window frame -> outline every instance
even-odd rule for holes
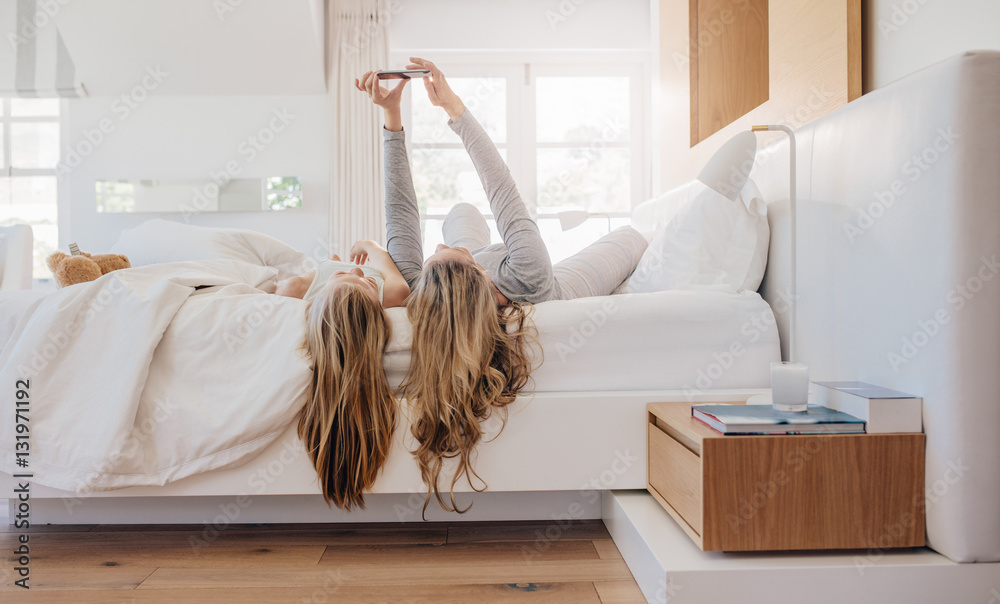
[[[11,111],[11,101],[13,97],[0,97],[2,134],[0,144],[3,148],[3,159],[0,163],[0,178],[7,178],[9,182],[18,177],[52,177],[56,183],[56,198],[54,202],[56,218],[57,245],[61,246],[66,230],[66,217],[68,213],[63,201],[66,194],[66,183],[57,176],[58,164],[62,161],[63,139],[68,123],[66,99],[59,99],[59,114],[55,116],[12,116]],[[56,124],[59,134],[59,158],[55,166],[48,168],[18,168],[13,165],[12,148],[12,125],[21,123],[45,123]],[[47,283],[52,279],[33,278],[33,282],[36,286]],[[10,182],[11,194],[13,187]]]
[[[485,75],[507,78],[507,141],[496,146],[506,149],[508,166],[526,203],[538,220],[557,220],[555,213],[535,211],[538,196],[537,169],[537,150],[547,148],[570,148],[572,143],[537,143],[536,138],[535,81],[537,77],[626,75],[630,84],[630,141],[607,146],[630,149],[630,212],[597,213],[590,220],[630,218],[632,209],[650,197],[652,188],[651,128],[642,126],[651,123],[650,53],[643,51],[619,50],[593,51],[473,51],[411,49],[391,51],[390,58],[391,64],[407,64],[409,56],[430,56],[446,75],[454,77],[471,77]],[[417,82],[411,82],[408,93],[403,95],[401,110],[404,130],[411,131],[411,95]],[[406,144],[409,151],[415,148],[463,148],[457,139],[447,143],[419,143],[407,137]],[[444,219],[442,214],[420,212],[421,221]],[[492,214],[486,214],[487,219],[493,219]]]

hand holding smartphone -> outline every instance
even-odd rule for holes
[[[429,77],[431,73],[429,69],[411,69],[407,70],[389,70],[376,72],[376,76],[381,80],[390,79],[405,79]]]

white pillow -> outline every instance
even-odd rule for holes
[[[143,266],[156,263],[202,260],[235,259],[259,266],[278,268],[278,281],[314,270],[316,263],[305,254],[273,237],[253,231],[242,229],[201,227],[160,219],[147,220],[134,228],[123,231],[119,239],[111,249],[111,253],[126,254],[133,266]]]
[[[763,277],[769,240],[769,229],[766,216],[766,205],[754,182],[748,179],[736,201],[732,201],[698,181],[693,181],[665,194],[645,210],[656,213],[645,221],[659,227],[632,276],[621,291],[625,293],[639,293],[680,289],[706,289],[735,292],[747,290],[756,291]]]

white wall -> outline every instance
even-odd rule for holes
[[[1000,3],[996,0],[866,0],[864,7],[865,40],[864,87],[865,92],[878,88],[931,64],[967,50],[1000,50]]]
[[[93,131],[104,120],[114,128],[75,169],[60,178],[60,248],[75,240],[85,251],[104,252],[116,241],[121,231],[153,217],[183,220],[182,214],[97,214],[95,207],[94,180],[128,178],[199,179],[227,169],[227,162],[236,161],[240,177],[301,176],[303,180],[303,208],[281,212],[211,213],[191,215],[189,223],[204,226],[249,228],[270,234],[309,254],[327,239],[329,192],[329,105],[326,95],[298,96],[226,96],[204,97],[150,96],[122,119],[123,112],[112,97],[95,97],[67,101],[67,121],[64,125],[63,162],[69,158],[67,147],[78,152],[87,150],[87,131],[96,139]],[[274,133],[273,141],[251,157],[246,144],[241,152],[240,144],[268,126],[276,111],[286,110],[290,117],[283,131]]]
[[[82,249],[102,252],[113,244],[122,230],[154,217],[182,220],[180,214],[98,214],[95,209],[94,180],[126,178],[192,179],[209,177],[210,172],[224,169],[228,160],[239,160],[245,177],[296,175],[304,177],[304,208],[282,213],[241,213],[203,214],[190,217],[190,224],[258,229],[310,253],[327,238],[330,148],[330,112],[326,96],[245,96],[259,92],[229,92],[237,96],[209,95],[210,86],[197,96],[188,96],[173,83],[177,78],[173,73],[124,120],[111,107],[115,97],[101,96],[68,101],[62,148],[76,148],[104,117],[111,120],[115,129],[81,164],[60,181],[60,247],[76,240]],[[645,50],[650,49],[649,0],[400,0],[391,3],[390,39],[393,49],[558,50],[607,48]],[[236,150],[241,141],[266,125],[273,108],[286,106],[297,118],[251,163]],[[130,61],[132,68],[118,79],[128,84],[123,91],[142,80],[137,62]],[[230,27],[252,12],[240,12],[220,25]]]
[[[619,49],[649,49],[651,37],[649,24],[650,0],[396,0],[390,24],[390,41],[393,49],[466,49],[489,50],[614,48]]]

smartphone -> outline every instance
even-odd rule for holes
[[[387,79],[405,79],[429,77],[431,74],[429,69],[416,69],[414,70],[393,70],[381,71],[376,73],[377,77],[382,80]]]

